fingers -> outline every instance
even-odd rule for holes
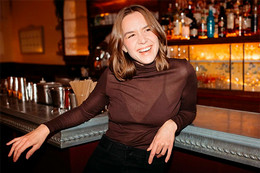
[[[26,158],[28,159],[36,150],[40,148],[46,138],[49,134],[50,132],[47,126],[42,124],[34,130],[27,134],[21,137],[13,139],[5,145],[12,145],[12,146],[8,155],[9,157],[13,155],[13,161],[16,162],[20,156],[22,152],[24,152],[27,148],[32,147],[27,153]]]
[[[173,145],[170,145],[168,149],[167,155],[165,159],[166,164],[169,160],[172,152]]]
[[[10,145],[13,144],[8,155],[9,158],[12,154],[13,154],[14,150],[16,147],[20,142],[20,140],[19,142],[20,138],[16,138],[14,139],[6,144],[6,145]]]
[[[148,148],[147,151],[148,151],[152,150],[154,141],[154,139]]]
[[[30,155],[34,155],[33,154],[37,149],[39,149],[39,147],[35,145],[27,152],[26,157],[26,159],[28,159],[32,156]]]
[[[11,157],[13,154],[13,161],[16,162],[19,158],[22,152],[26,149],[32,145],[28,142],[28,141],[26,137],[19,137],[21,138],[16,138],[11,141],[7,143],[7,145],[11,145],[12,143],[12,146],[8,155],[8,157]]]
[[[151,164],[153,160],[153,159],[155,155],[158,159],[159,158],[165,155],[167,151],[167,155],[165,159],[166,164],[170,158],[173,146],[174,145],[168,144],[154,144],[151,150],[151,152],[149,156],[148,163]],[[149,151],[148,149],[150,149],[150,146],[147,150]]]
[[[19,137],[20,138],[15,138],[7,143],[5,144],[8,146],[17,141],[21,138]]]
[[[155,155],[155,149],[153,148],[150,153],[148,161],[149,164],[151,164]]]
[[[160,153],[157,153],[159,154],[155,157],[159,158],[165,155],[168,149],[168,147],[166,145],[165,147],[163,147]]]
[[[16,146],[14,146],[13,161],[16,162],[19,158],[22,152],[26,149],[31,146],[27,141],[26,139],[22,139],[18,145]]]

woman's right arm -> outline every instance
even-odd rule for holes
[[[20,156],[22,152],[26,150],[27,148],[32,147],[26,154],[26,160],[38,149],[39,149],[49,134],[60,130],[66,128],[72,127],[87,121],[92,118],[96,115],[108,104],[109,100],[105,93],[108,70],[108,68],[101,76],[95,88],[88,98],[79,106],[49,121],[44,123],[39,126],[34,130],[27,134],[23,136],[15,138],[6,144],[8,145],[12,145],[11,149],[8,155],[10,158],[13,154],[13,161],[16,162]]]
[[[12,145],[11,149],[8,155],[8,157],[11,157],[13,154],[13,161],[16,162],[19,158],[22,152],[27,149],[27,148],[32,147],[27,153],[26,155],[26,159],[29,159],[32,154],[38,149],[39,149],[49,134],[50,132],[47,126],[43,124],[42,124],[39,126],[34,130],[23,136],[15,138],[6,144],[7,145]]]

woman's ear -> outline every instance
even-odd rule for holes
[[[123,44],[122,49],[125,53],[127,53],[127,50],[125,46]]]

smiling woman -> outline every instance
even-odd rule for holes
[[[97,115],[108,105],[109,116],[108,128],[88,162],[85,171],[89,173],[96,172],[94,173],[113,172],[116,170],[119,172],[150,173],[162,173],[166,167],[171,155],[176,132],[179,132],[193,121],[196,115],[196,93],[197,83],[195,71],[189,62],[183,59],[166,58],[166,39],[165,34],[158,22],[153,16],[145,7],[138,5],[133,5],[124,8],[119,12],[112,30],[111,38],[109,44],[111,55],[109,67],[104,72],[99,79],[95,88],[86,100],[79,106],[59,116],[52,120],[40,125],[38,128],[24,136],[13,139],[6,145],[12,145],[9,156],[13,155],[13,160],[17,161],[23,151],[32,146],[25,157],[28,158],[40,147],[49,134],[67,128],[78,125],[89,120]]]
[[[112,31],[111,36],[110,46],[109,47],[111,55],[110,62],[111,60],[110,66],[118,80],[124,80],[132,78],[135,73],[135,70],[132,58],[140,63],[148,64],[156,60],[156,67],[158,71],[164,70],[170,67],[166,59],[166,54],[167,54],[165,46],[167,45],[167,41],[165,33],[156,19],[150,11],[145,8],[141,6],[135,5],[137,6],[130,6],[129,8],[125,8],[119,12]]]

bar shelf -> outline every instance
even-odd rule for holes
[[[257,35],[249,36],[234,37],[216,38],[199,39],[181,40],[177,40],[169,39],[168,41],[168,45],[192,45],[209,44],[220,44],[233,43],[237,43],[254,42],[259,42],[260,44],[260,34]]]

